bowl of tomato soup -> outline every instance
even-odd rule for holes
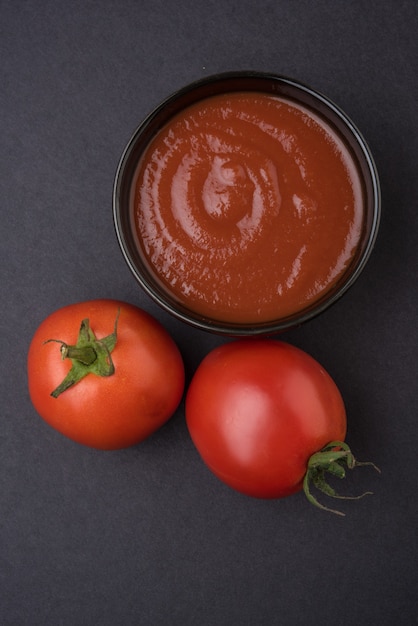
[[[113,216],[118,240],[126,262],[140,285],[153,300],[181,320],[201,329],[229,335],[252,335],[273,334],[304,323],[332,305],[352,286],[366,265],[375,241],[380,220],[380,193],[378,175],[370,150],[356,126],[338,106],[313,89],[290,78],[257,72],[234,72],[207,77],[177,91],[157,106],[135,130],[122,155],[116,173],[113,195]]]

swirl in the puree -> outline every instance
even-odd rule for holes
[[[206,317],[226,322],[247,323],[268,321],[287,316],[308,306],[328,291],[347,269],[360,239],[363,222],[363,198],[360,178],[352,156],[339,135],[319,117],[309,110],[289,100],[256,92],[240,92],[212,97],[191,106],[173,118],[151,141],[138,167],[133,202],[134,221],[142,251],[155,274],[169,292],[190,309]]]

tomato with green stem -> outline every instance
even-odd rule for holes
[[[312,486],[332,497],[340,497],[326,480],[328,474],[343,478],[346,470],[359,465],[345,441],[347,422],[343,399],[334,381],[321,365],[305,352],[287,343],[271,339],[239,339],[216,348],[204,358],[194,375],[186,396],[186,421],[192,439],[203,460],[214,474],[229,486],[247,495],[262,498],[278,498],[290,495],[304,489],[309,501],[321,508],[325,508],[313,494]]]
[[[147,312],[127,303],[106,299],[101,299],[69,305],[54,312],[43,321],[34,334],[28,352],[28,382],[30,398],[39,415],[51,426],[74,441],[97,449],[119,449],[134,445],[148,437],[163,425],[175,412],[183,396],[185,378],[183,360],[177,345],[163,326]]]

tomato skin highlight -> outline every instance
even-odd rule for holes
[[[287,496],[301,490],[309,458],[333,440],[343,441],[346,434],[346,413],[342,397],[334,381],[318,362],[305,352],[284,342],[270,339],[242,339],[220,346],[207,355],[196,370],[186,395],[186,420],[190,435],[204,462],[217,477],[240,493],[259,498],[277,498]]]
[[[163,425],[175,412],[183,396],[185,376],[182,356],[174,341],[162,325],[148,313],[132,305],[114,300],[102,299],[68,305],[52,313],[38,327],[32,339],[28,354],[28,384],[30,397],[35,409],[48,424],[69,438],[83,445],[105,450],[125,448],[143,441]],[[75,343],[81,321],[87,318],[97,338],[101,339],[113,331],[119,310],[117,341],[111,355],[115,369],[115,373],[105,378],[90,374],[56,398],[50,394],[64,379],[71,367],[70,359],[62,360],[58,344],[47,340],[56,339],[70,345]]]

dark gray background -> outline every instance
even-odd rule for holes
[[[418,6],[416,1],[261,0],[95,1],[0,1],[1,202],[2,235],[0,489],[0,623],[7,625],[106,625],[299,626],[328,623],[388,626],[418,624],[417,519],[417,323],[418,211],[417,46]],[[113,229],[111,199],[114,174],[122,150],[138,123],[158,102],[186,83],[209,74],[234,69],[257,69],[292,76],[325,93],[348,113],[368,140],[381,177],[383,212],[380,233],[372,258],[359,281],[339,303],[316,320],[283,336],[312,354],[330,371],[345,397],[349,419],[348,441],[359,458],[374,460],[382,469],[381,476],[360,468],[347,480],[346,491],[372,489],[373,497],[340,506],[348,513],[344,519],[313,509],[300,494],[279,501],[260,501],[239,495],[220,483],[202,464],[187,434],[182,407],[169,423],[148,441],[128,450],[104,453],[79,446],[50,429],[36,414],[27,395],[26,352],[36,327],[51,311],[72,302],[99,297],[119,298],[143,307],[165,323],[183,353],[189,379],[204,354],[225,340],[187,327],[158,309],[138,288],[121,255]]]

